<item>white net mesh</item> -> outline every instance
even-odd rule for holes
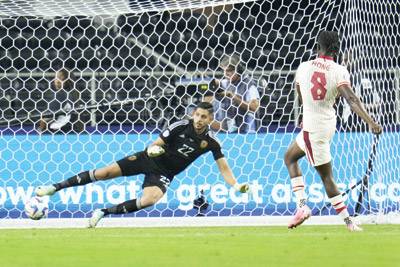
[[[34,1],[22,0],[17,1],[9,0],[5,0],[0,7],[0,15],[9,16],[38,16],[42,17],[79,16],[115,15],[149,12],[153,11],[158,12],[167,10],[171,10],[208,7],[225,4],[240,3],[252,1],[252,0],[184,0],[179,1],[169,0],[60,0],[56,1],[50,0],[38,0]]]
[[[299,130],[294,126],[298,114],[293,87],[294,72],[300,63],[315,57],[316,37],[321,30],[339,30],[342,43],[340,61],[346,54],[355,89],[386,129],[377,144],[377,152],[371,156],[373,137],[359,119],[349,112],[343,103],[338,103],[338,131],[332,144],[334,173],[343,191],[369,176],[369,198],[363,200],[359,212],[363,214],[398,212],[400,199],[398,134],[399,110],[399,27],[400,1],[319,1],[315,5],[305,1],[256,1],[228,4],[222,1],[91,1],[44,1],[3,1],[0,11],[0,63],[1,107],[0,218],[23,218],[23,204],[37,185],[58,182],[82,171],[99,168],[134,152],[143,150],[167,125],[188,115],[191,106],[202,99],[213,78],[221,79],[224,75],[219,66],[225,55],[239,54],[243,76],[258,90],[260,105],[252,123],[243,111],[224,125],[232,133],[219,133],[218,137],[228,160],[240,182],[250,182],[255,190],[252,199],[237,195],[223,182],[210,154],[198,159],[195,164],[176,177],[164,199],[154,207],[126,216],[196,216],[199,211],[193,208],[193,201],[202,191],[210,206],[200,212],[207,216],[244,215],[289,215],[296,209],[288,174],[283,163],[284,152]],[[140,194],[142,176],[97,183],[82,187],[68,189],[51,198],[49,217],[87,217],[94,208],[113,205]],[[309,204],[315,214],[335,214],[329,207],[325,208],[326,198],[321,182],[315,171],[303,159],[301,166],[306,177]],[[360,186],[350,192],[349,207],[354,212],[360,190]],[[57,81],[65,76],[64,89],[55,91]],[[368,176],[367,168],[369,159],[373,167]],[[254,125],[255,133],[249,133],[249,124]],[[219,116],[229,117],[230,111]]]

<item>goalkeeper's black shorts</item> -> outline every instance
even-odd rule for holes
[[[117,163],[121,169],[122,176],[131,176],[140,174],[144,174],[145,176],[142,186],[143,190],[146,187],[155,186],[159,187],[164,194],[173,178],[163,175],[159,168],[152,159],[148,157],[145,151],[141,151],[130,156],[128,156],[117,161]]]

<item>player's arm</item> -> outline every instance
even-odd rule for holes
[[[340,94],[346,101],[349,105],[351,109],[368,124],[372,132],[376,134],[380,134],[382,131],[382,127],[372,119],[370,115],[368,114],[359,98],[357,96],[349,85],[350,84],[343,84],[338,87],[338,90]]]
[[[242,193],[245,193],[249,191],[249,185],[247,184],[241,184],[237,183],[232,171],[227,162],[221,150],[221,147],[218,141],[212,141],[210,145],[211,145],[211,151],[213,154],[214,159],[216,162],[220,172],[224,179],[228,184],[232,186],[238,191]]]
[[[242,193],[245,193],[249,191],[249,185],[247,184],[241,184],[237,183],[232,171],[224,157],[217,159],[216,162],[218,166],[220,172],[226,182],[230,185],[234,187],[236,191],[238,191]]]

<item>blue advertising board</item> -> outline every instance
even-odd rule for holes
[[[191,166],[175,178],[163,199],[156,206],[125,216],[194,216],[199,212],[193,208],[193,200],[203,191],[209,205],[208,209],[202,213],[206,216],[221,216],[238,215],[245,216],[268,215],[291,215],[295,208],[295,200],[291,190],[289,177],[283,162],[283,156],[289,144],[295,137],[297,133],[263,133],[261,134],[224,134],[218,135],[223,151],[239,182],[249,182],[252,186],[252,195],[240,195],[224,182],[210,153],[200,158]],[[98,168],[111,163],[125,156],[144,149],[158,135],[144,134],[93,134],[89,135],[4,135],[0,141],[1,152],[0,171],[0,218],[19,218],[24,217],[23,211],[24,201],[31,196],[35,186],[58,182],[82,171]],[[143,176],[125,177],[105,182],[99,182],[82,187],[71,188],[61,191],[49,199],[50,210],[49,217],[65,218],[76,217],[87,217],[94,208],[114,205],[140,195]],[[372,210],[387,212],[399,209],[400,197],[400,173],[399,162],[400,152],[397,132],[387,132],[381,137],[374,166],[374,170],[370,179],[369,197]],[[373,137],[367,133],[337,133],[332,142],[331,151],[333,158],[334,174],[341,190],[345,190],[364,177]],[[335,214],[331,208],[322,209],[328,203],[321,181],[314,169],[309,166],[306,159],[301,159],[301,167],[304,173],[309,204],[315,214]],[[351,213],[358,195],[358,190],[353,190],[349,195],[347,201]]]

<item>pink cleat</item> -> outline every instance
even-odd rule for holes
[[[306,220],[311,217],[311,211],[309,207],[308,206],[304,206],[301,208],[297,209],[296,213],[289,223],[288,226],[289,229],[292,229],[300,225]]]
[[[346,224],[347,229],[351,232],[362,232],[363,230],[362,228],[355,224],[356,223],[350,222],[352,223]]]

